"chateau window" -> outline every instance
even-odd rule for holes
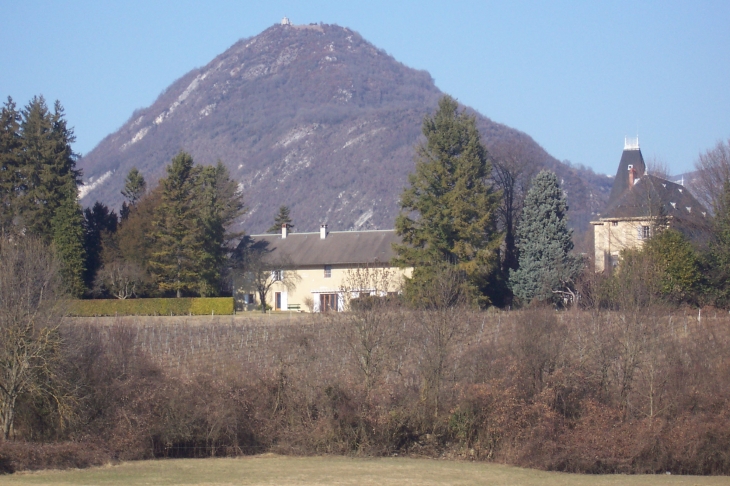
[[[284,277],[284,271],[282,270],[273,270],[271,274],[273,282],[274,281],[283,281]]]
[[[618,226],[618,221],[612,221],[612,226]]]
[[[618,266],[619,262],[619,255],[616,253],[612,254],[611,254],[609,258],[609,263],[612,269]]]
[[[325,265],[324,268],[324,278],[331,278],[332,268],[332,266],[330,265]]]
[[[650,237],[650,227],[645,225],[638,227],[638,238],[641,240],[648,240]]]

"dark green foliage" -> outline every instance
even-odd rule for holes
[[[146,190],[146,181],[136,167],[133,167],[129,172],[125,180],[124,189],[120,192],[127,200],[130,206],[134,206],[143,196]]]
[[[204,238],[201,281],[200,291],[201,295],[210,295],[218,292],[220,287],[226,260],[232,248],[231,243],[236,239],[241,237],[242,233],[229,231],[233,223],[244,211],[242,195],[235,181],[231,179],[227,169],[219,160],[216,166],[206,166],[202,168],[196,193],[196,204],[204,232]]]
[[[76,169],[76,156],[71,147],[75,139],[72,129],[67,126],[63,108],[57,100],[51,113],[42,97],[35,97],[19,113],[10,97],[0,112],[0,225],[5,233],[33,234],[40,237],[46,245],[54,245],[61,260],[62,274],[69,291],[75,295],[83,294],[85,258],[81,208],[77,201],[80,171]]]
[[[87,288],[92,288],[96,274],[102,263],[102,255],[103,241],[110,238],[116,231],[118,222],[116,213],[103,204],[97,201],[92,208],[86,208],[84,211],[84,245],[86,256],[86,269],[84,278]]]
[[[427,140],[417,147],[416,171],[409,176],[410,185],[401,195],[401,212],[396,220],[396,230],[403,239],[403,244],[396,247],[397,255],[394,264],[415,267],[414,275],[407,283],[412,289],[424,286],[432,277],[433,266],[446,262],[453,265],[464,273],[473,293],[481,292],[481,303],[489,303],[485,294],[490,277],[497,268],[496,251],[502,238],[496,229],[496,211],[500,196],[486,183],[492,169],[486,150],[481,143],[474,117],[459,111],[457,102],[446,95],[440,100],[438,112],[423,119],[423,133]]]
[[[570,253],[573,249],[572,232],[567,225],[567,214],[568,208],[566,199],[560,188],[557,176],[551,171],[542,171],[533,179],[531,187],[527,194],[517,234],[519,241],[519,269],[510,272],[510,284],[514,293],[523,303],[527,304],[533,301],[549,301],[557,303],[574,300],[574,283],[583,265],[582,259]]]
[[[162,188],[160,204],[155,211],[153,238],[154,243],[149,263],[161,291],[174,291],[178,298],[185,292],[195,292],[199,288],[204,239],[203,228],[195,214],[196,208],[194,202],[195,190],[199,169],[194,166],[192,156],[181,151],[167,168],[167,177],[159,182]]]
[[[53,114],[48,110],[43,97],[34,97],[21,113],[21,126],[23,141],[21,180],[19,191],[19,203],[20,223],[31,232],[39,235],[49,242],[52,238],[51,232],[53,215],[68,197],[76,201],[77,188],[80,183],[80,171],[76,169],[76,154],[71,150],[71,145],[75,140],[72,129],[67,127],[63,110],[59,102],[55,102]]]
[[[20,175],[21,163],[22,137],[20,131],[20,116],[12,99],[10,96],[0,112],[0,225],[2,229],[8,230],[15,216],[17,196],[20,187],[21,173]]]
[[[267,233],[274,233],[272,234],[281,233],[283,224],[287,224],[290,228],[293,227],[292,220],[290,216],[290,210],[288,206],[282,205],[279,210],[275,218],[274,223],[267,231]]]
[[[84,232],[83,228],[84,218],[79,204],[74,197],[65,197],[56,209],[51,220],[52,236],[53,243],[60,261],[60,272],[68,292],[74,296],[81,296],[85,290],[84,280],[86,257],[84,246]]]
[[[153,222],[149,233],[143,235],[150,240],[149,260],[145,263],[150,269],[162,292],[173,291],[179,298],[184,293],[197,293],[204,296],[214,295],[220,291],[222,274],[232,240],[240,234],[227,231],[243,210],[242,196],[235,182],[231,180],[227,170],[220,161],[216,166],[195,166],[192,157],[181,151],[167,168],[168,176],[160,181],[159,203],[153,208]]]
[[[130,299],[121,300],[117,299],[74,300],[69,302],[68,314],[72,316],[162,316],[174,315],[178,316],[193,315],[234,315],[234,301],[232,297],[218,297],[216,298],[176,298],[172,299],[160,298]]]
[[[661,232],[648,242],[643,250],[656,267],[657,281],[661,296],[670,302],[677,304],[682,303],[695,303],[700,289],[701,277],[698,255],[690,242],[685,238],[681,232],[672,229],[668,229]]]
[[[730,180],[726,180],[723,187],[723,192],[718,199],[716,206],[716,212],[714,220],[714,237],[711,242],[709,251],[704,255],[705,273],[709,281],[708,293],[711,301],[717,305],[726,308],[730,308]]]

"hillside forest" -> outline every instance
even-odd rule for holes
[[[136,319],[109,321],[64,318],[68,296],[127,298],[225,295],[237,264],[233,223],[245,210],[243,195],[223,164],[200,166],[183,150],[171,159],[158,185],[150,190],[142,173],[132,169],[126,176],[120,215],[100,202],[83,211],[76,196],[80,177],[72,147],[73,137],[58,101],[50,111],[40,96],[19,110],[10,98],[2,108],[0,140],[2,207],[0,261],[0,472],[43,467],[81,467],[121,459],[234,455],[268,452],[307,454],[415,455],[486,460],[571,472],[730,474],[728,317],[730,281],[730,171],[720,171],[728,149],[722,142],[698,161],[714,191],[713,230],[699,243],[663,225],[641,249],[624,251],[621,264],[612,274],[595,274],[586,258],[575,251],[567,221],[567,201],[558,177],[547,169],[534,174],[517,159],[493,159],[480,140],[476,119],[446,95],[435,112],[424,117],[415,168],[401,197],[396,229],[402,237],[394,264],[415,267],[400,296],[353,298],[346,312],[300,317],[296,325],[244,319],[197,324]],[[340,289],[389,288],[390,271],[363,268],[351,271]]]

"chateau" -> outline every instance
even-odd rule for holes
[[[650,238],[657,227],[672,227],[681,231],[691,239],[699,237],[708,230],[707,211],[684,186],[650,174],[649,175],[637,139],[625,139],[624,148],[606,209],[599,219],[591,222],[594,228],[595,272],[602,272],[618,265],[621,249],[637,248]]]

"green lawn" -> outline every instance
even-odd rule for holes
[[[495,485],[574,485],[578,486],[625,485],[730,485],[730,477],[669,476],[579,475],[545,472],[491,464],[422,459],[391,458],[377,459],[358,459],[338,457],[286,457],[267,454],[261,456],[227,459],[170,460],[132,462],[83,470],[31,472],[0,476],[0,485],[30,484],[35,485],[248,485]]]

